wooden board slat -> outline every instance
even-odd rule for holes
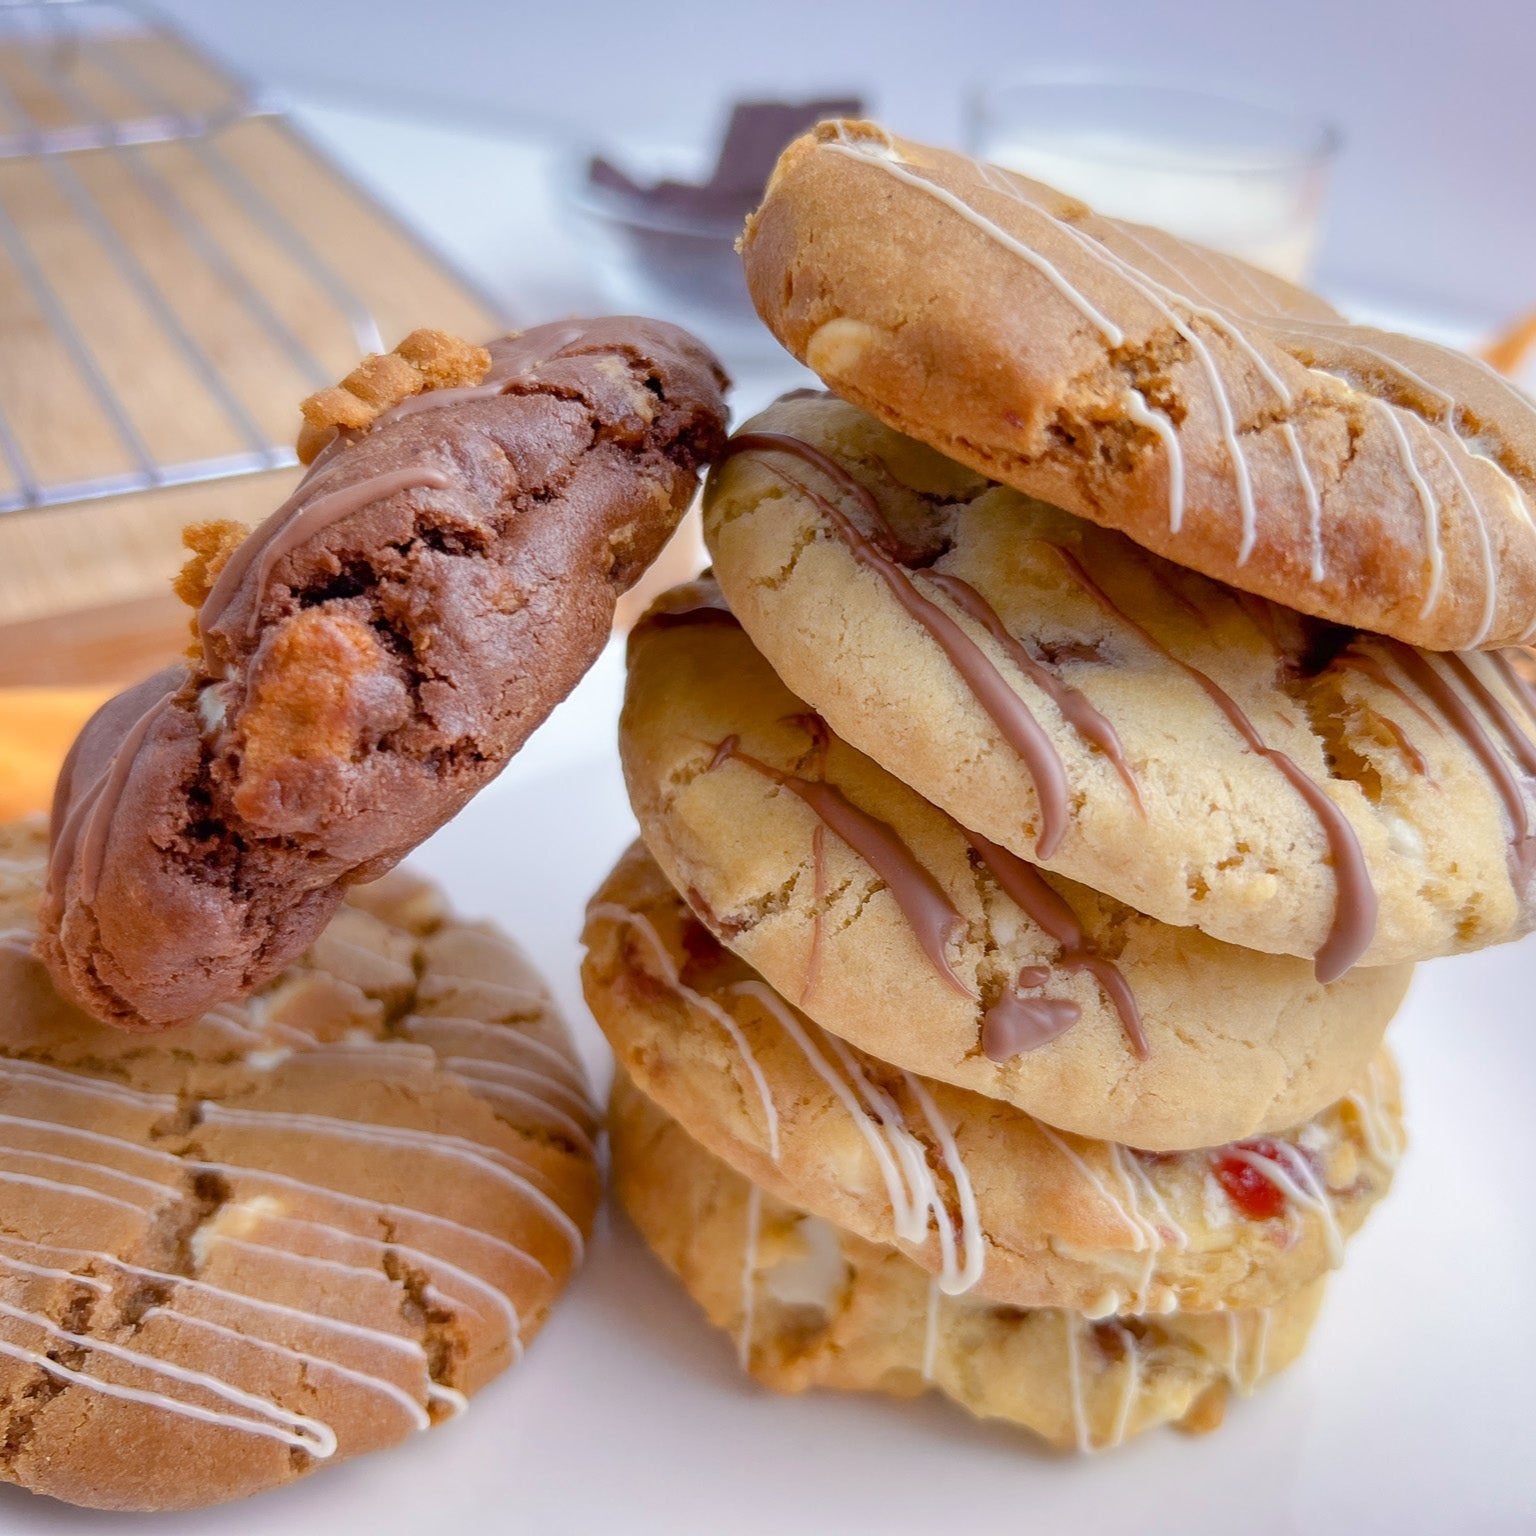
[[[499,316],[424,244],[325,161],[279,117],[234,117],[204,142],[172,141],[138,147],[138,176],[113,149],[72,151],[62,174],[31,157],[0,162],[0,201],[155,461],[180,464],[244,451],[251,445],[135,284],[128,263],[137,266],[268,440],[289,443],[298,426],[297,404],[318,382],[299,351],[309,352],[325,381],[341,377],[358,359],[359,343],[333,292],[228,184],[240,177],[373,314],[386,347],[415,326],[433,325],[478,338],[500,329]],[[175,611],[167,586],[180,562],[179,530],[186,521],[217,516],[259,522],[286,496],[295,474],[281,470],[56,507],[0,514],[0,681],[119,682],[164,652]],[[242,100],[238,86],[173,37],[148,33],[91,37],[41,55],[32,46],[0,48],[0,83],[47,127],[142,119],[170,109],[196,117],[228,111]],[[38,480],[57,484],[134,470],[134,457],[16,266],[0,252],[0,407]],[[115,253],[81,220],[64,183],[71,180],[130,254]],[[167,200],[202,229],[219,254],[213,265],[165,206]],[[0,462],[0,496],[16,489],[14,476]],[[272,318],[300,344],[285,346],[273,336]],[[241,279],[261,294],[262,306],[240,291]]]

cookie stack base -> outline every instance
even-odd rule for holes
[[[1160,1425],[1202,1433],[1220,1425],[1230,1397],[1244,1395],[1298,1358],[1318,1313],[1325,1282],[1319,1279],[1269,1308],[1097,1320],[1059,1308],[1026,1309],[943,1293],[934,1279],[896,1250],[871,1243],[766,1194],[694,1141],[621,1073],[615,1080],[610,1123],[614,1183],[618,1198],[645,1240],[717,1327],[734,1338],[743,1365],[762,1385],[786,1393],[821,1387],[909,1398],[933,1389],[977,1416],[1016,1424],[1061,1450],[1093,1451],[1111,1448]]]

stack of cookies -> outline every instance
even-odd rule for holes
[[[854,123],[829,123],[788,149],[742,247],[764,321],[829,387],[781,399],[731,440],[705,492],[712,575],[663,597],[633,634],[620,750],[641,833],[588,908],[586,994],[620,1061],[611,1117],[616,1186],[635,1224],[764,1383],[916,1393],[928,1387],[1068,1448],[1100,1449],[1164,1422],[1198,1429],[1298,1354],[1348,1239],[1387,1191],[1403,1140],[1395,1069],[1381,1042],[1417,961],[1513,939],[1531,928],[1536,708],[1519,647],[1536,629],[1536,409],[1467,357],[1347,323],[1318,299],[1232,260],[1102,217],[1036,183]]]

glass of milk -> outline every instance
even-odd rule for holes
[[[1215,93],[1096,73],[1020,72],[977,87],[967,104],[970,152],[1080,198],[1102,213],[1152,225],[1236,256],[1293,281],[1305,279],[1317,241],[1326,177],[1339,143],[1333,126],[1290,109]]]

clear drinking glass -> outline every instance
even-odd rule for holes
[[[1081,198],[1102,213],[1156,225],[1295,281],[1305,278],[1316,247],[1327,174],[1340,140],[1332,125],[1293,110],[1236,97],[1100,73],[1025,71],[980,84],[969,97],[967,126],[970,152]]]

